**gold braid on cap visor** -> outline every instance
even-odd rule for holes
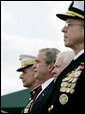
[[[67,11],[69,12],[66,12],[66,15],[72,16],[76,16],[81,18],[84,19],[84,16],[75,12],[71,11]]]
[[[25,61],[21,62],[21,67],[25,67],[29,65],[34,64],[35,61],[34,60],[32,61]]]

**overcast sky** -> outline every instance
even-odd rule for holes
[[[25,89],[23,86],[22,82],[19,78],[19,77],[21,73],[17,72],[16,73],[16,69],[20,67],[19,55],[22,54],[27,54],[31,55],[36,56],[39,50],[39,49],[48,47],[57,48],[62,51],[69,50],[71,49],[65,47],[64,45],[63,38],[63,34],[61,31],[65,23],[65,22],[57,18],[56,15],[58,13],[65,13],[71,1],[1,1],[1,95],[7,94],[13,92],[23,89]]]

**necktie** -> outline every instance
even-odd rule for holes
[[[32,108],[34,104],[38,95],[42,89],[42,88],[43,87],[39,86],[36,91],[34,97],[32,104]]]

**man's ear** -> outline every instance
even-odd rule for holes
[[[54,64],[55,63],[51,62],[48,67],[50,72],[54,69]]]

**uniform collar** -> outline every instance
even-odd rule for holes
[[[80,51],[74,58],[75,61],[80,55],[82,55],[84,53],[84,49]]]
[[[35,93],[37,90],[41,85],[40,85],[36,87],[31,91],[30,92],[32,99],[34,97]]]

